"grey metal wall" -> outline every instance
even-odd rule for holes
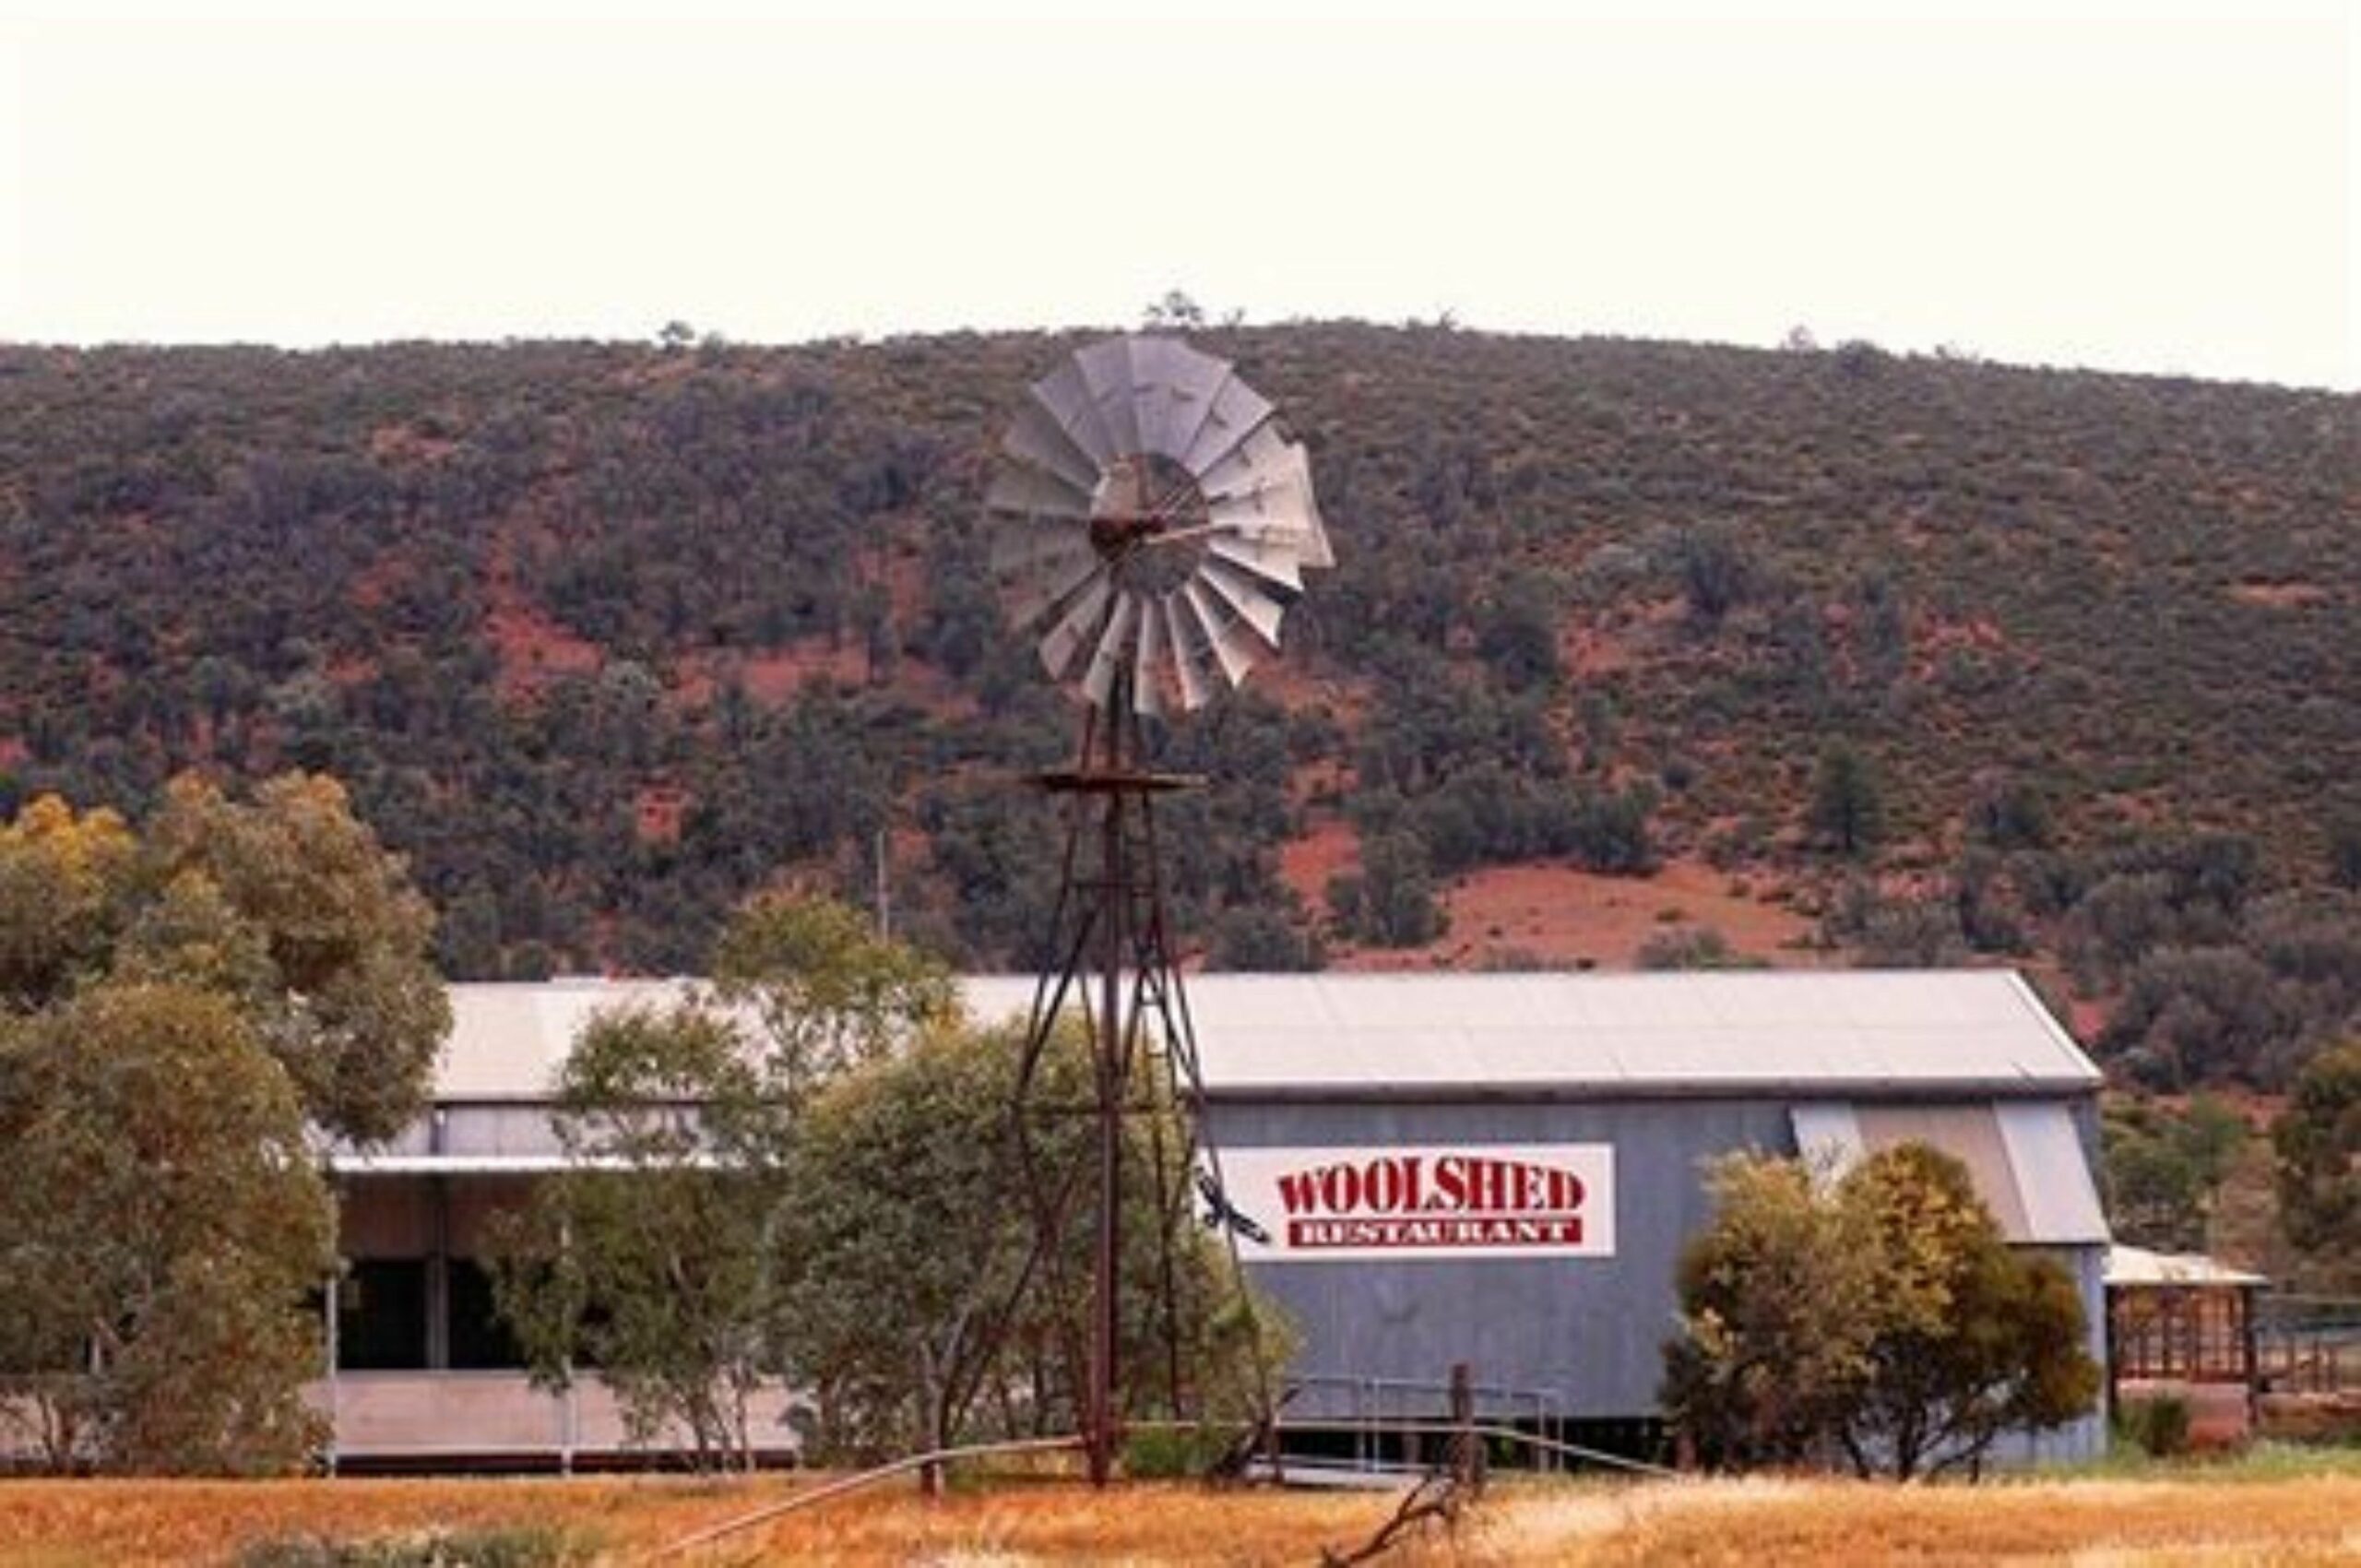
[[[1473,1143],[1606,1142],[1615,1149],[1616,1255],[1606,1258],[1292,1262],[1254,1265],[1255,1284],[1284,1305],[1301,1333],[1296,1372],[1440,1383],[1454,1361],[1469,1361],[1480,1382],[1549,1394],[1564,1414],[1592,1418],[1654,1414],[1663,1342],[1675,1327],[1674,1265],[1681,1243],[1711,1219],[1701,1166],[1714,1156],[1737,1149],[1793,1152],[1786,1105],[1774,1101],[1700,1100],[1571,1103],[1216,1103],[1209,1119],[1218,1146]],[[1313,1388],[1295,1407],[1306,1414],[1344,1415],[1341,1396]]]
[[[1251,1265],[1256,1285],[1282,1304],[1301,1333],[1294,1372],[1329,1377],[1442,1383],[1453,1361],[1467,1361],[1481,1383],[1547,1395],[1563,1414],[1583,1419],[1655,1415],[1664,1343],[1677,1323],[1676,1264],[1681,1245],[1712,1219],[1703,1169],[1714,1157],[1743,1149],[1793,1155],[1797,1146],[1785,1100],[1700,1099],[1573,1102],[1215,1102],[1209,1121],[1219,1147],[1603,1142],[1615,1148],[1615,1255],[1604,1258],[1293,1262]],[[1995,1462],[2089,1457],[2104,1447],[2104,1427],[2096,1416],[2053,1433],[2010,1440]],[[2094,1355],[2103,1355],[2099,1280],[2103,1247],[2047,1248],[2075,1273],[2092,1324]],[[1305,1415],[1347,1416],[1350,1396],[1340,1386],[1313,1384],[1292,1408]]]

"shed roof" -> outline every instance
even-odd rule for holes
[[[1660,1097],[1737,1092],[2015,1094],[2089,1091],[2101,1075],[2014,973],[2003,970],[1575,974],[1203,976],[1188,985],[1207,1090],[1225,1097],[1428,1097],[1445,1093]]]
[[[2105,1285],[2115,1288],[2183,1286],[2239,1288],[2266,1286],[2270,1281],[2262,1275],[2240,1270],[2204,1254],[2167,1253],[2118,1243],[2109,1249],[2104,1273]]]
[[[2006,1096],[2089,1092],[2101,1075],[2014,973],[1999,970],[1617,974],[1197,975],[1186,986],[1208,1093],[1240,1099],[1569,1095],[1648,1097],[1771,1093],[1821,1098]],[[682,995],[687,980],[587,980],[453,986],[454,1030],[438,1071],[436,1096],[443,1100],[542,1099],[581,1025],[599,1008]],[[1026,1015],[1037,986],[1030,977],[993,976],[962,981],[969,1010],[988,1021]]]

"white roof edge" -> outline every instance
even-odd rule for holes
[[[2070,1062],[2078,1062],[2091,1083],[2095,1086],[2103,1082],[2104,1075],[2090,1060],[2087,1053],[2034,989],[2022,970],[2011,966],[1998,972],[2005,974],[2014,992],[2052,1041]]]
[[[574,1157],[560,1153],[530,1154],[386,1154],[331,1149],[326,1158],[332,1174],[350,1177],[445,1175],[540,1175],[573,1170],[629,1170],[642,1168],[641,1162],[617,1156]],[[666,1169],[693,1168],[718,1168],[718,1162],[708,1157],[694,1157],[680,1162],[663,1162]]]
[[[2203,1254],[2162,1253],[2118,1242],[2109,1248],[2103,1277],[2107,1285],[2165,1285],[2266,1286],[2271,1282],[2265,1276],[2237,1269]]]
[[[1186,980],[1206,1091],[1220,1099],[1313,1095],[1333,1099],[1594,1094],[1629,1098],[2069,1096],[2096,1089],[2103,1075],[2013,968],[1854,971],[1195,974]],[[545,1102],[579,1025],[606,1006],[685,995],[697,980],[575,978],[547,982],[454,983],[455,1028],[437,1074],[438,1104]],[[968,1004],[988,1022],[1025,1015],[1037,992],[1038,975],[961,976]]]
[[[1714,1077],[1699,1076],[1610,1082],[1573,1078],[1501,1079],[1419,1079],[1391,1083],[1346,1080],[1260,1080],[1206,1084],[1204,1095],[1212,1102],[1320,1100],[1344,1102],[1442,1100],[1468,1102],[1501,1099],[1684,1100],[1740,1098],[1799,1103],[1838,1100],[1930,1102],[2075,1099],[2096,1089],[2096,1083],[2018,1077]]]

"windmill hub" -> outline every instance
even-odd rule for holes
[[[1117,460],[1093,493],[1089,540],[1109,565],[1120,588],[1159,598],[1182,588],[1203,570],[1211,532],[1209,509],[1203,492],[1190,473],[1174,460],[1153,454],[1137,454]]]

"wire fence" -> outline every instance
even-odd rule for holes
[[[2257,1303],[2255,1328],[2257,1375],[2262,1388],[2274,1393],[2339,1394],[2361,1389],[2361,1299],[2275,1294],[2263,1296]]]

